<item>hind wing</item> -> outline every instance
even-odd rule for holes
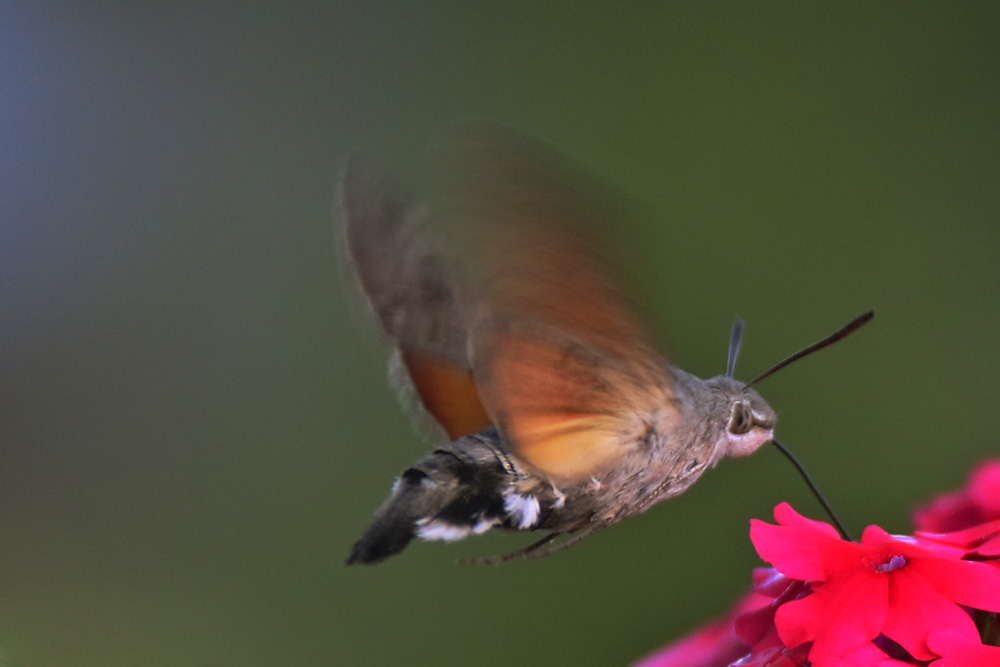
[[[467,327],[460,308],[460,285],[455,279],[455,270],[445,259],[428,231],[426,210],[413,204],[384,176],[358,158],[349,161],[341,186],[347,248],[360,284],[386,336],[395,348],[393,381],[405,402],[412,402],[434,419],[451,441],[478,431],[491,423],[478,396],[467,355]]]

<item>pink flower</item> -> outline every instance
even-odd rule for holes
[[[1000,569],[987,564],[960,560],[965,551],[947,544],[919,543],[912,538],[894,537],[874,525],[865,530],[860,544],[843,541],[831,526],[799,516],[786,502],[775,507],[776,526],[756,520],[751,522],[751,539],[760,556],[789,578],[812,582],[813,594],[781,605],[775,612],[775,626],[782,643],[791,649],[812,641],[809,658],[814,665],[834,665],[859,651],[871,651],[866,646],[881,634],[897,643],[919,661],[939,657],[926,644],[931,630],[947,631],[964,645],[979,642],[979,633],[969,614],[959,605],[1000,612]]]
[[[989,521],[1000,519],[1000,460],[990,460],[983,463],[971,474],[967,485],[964,489],[940,496],[924,506],[914,511],[912,518],[914,525],[920,530],[938,533],[956,531]]]
[[[962,549],[966,552],[963,557],[978,560],[995,560],[1000,559],[1000,519],[965,529],[948,533],[932,533],[918,530],[915,535],[921,544],[929,545],[933,544],[948,545]]]
[[[755,520],[751,522],[751,539],[760,556],[775,567],[755,570],[753,591],[742,599],[729,614],[643,662],[638,667],[910,667],[1000,667],[1000,459],[982,464],[971,476],[966,489],[939,498],[913,516],[920,528],[913,537],[891,535],[877,526],[868,526],[859,544],[842,540],[830,525],[802,517],[785,502],[775,508],[776,525]]]

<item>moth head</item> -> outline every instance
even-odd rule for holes
[[[706,381],[715,396],[713,410],[721,423],[719,425],[717,451],[719,456],[738,457],[748,456],[772,439],[776,421],[775,413],[763,398],[754,390],[727,376],[719,376]]]
[[[733,379],[736,361],[741,347],[744,326],[742,320],[736,319],[732,330],[725,375],[714,379],[717,390],[721,390],[729,402],[729,415],[723,436],[726,440],[725,455],[734,457],[745,456],[753,453],[763,444],[772,440],[776,418],[773,409],[751,388],[757,383],[797,360],[809,355],[846,337],[871,320],[874,315],[873,311],[868,311],[850,322],[836,332],[788,357],[745,384],[740,384]]]
[[[731,401],[729,415],[725,430],[725,437],[727,441],[726,455],[732,457],[740,457],[749,455],[756,451],[759,447],[772,439],[776,418],[775,413],[767,403],[753,389],[744,389]]]

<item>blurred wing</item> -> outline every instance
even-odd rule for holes
[[[591,477],[623,456],[635,439],[636,422],[656,413],[658,423],[676,416],[675,398],[662,359],[655,353],[633,307],[615,281],[606,250],[597,240],[597,230],[609,230],[628,209],[599,181],[543,145],[504,127],[482,123],[461,126],[444,141],[441,161],[447,167],[445,210],[476,260],[471,265],[478,299],[470,333],[473,375],[483,404],[516,453],[553,478],[575,480]]]
[[[385,333],[398,349],[392,360],[399,365],[394,378],[397,389],[416,398],[420,405],[444,430],[451,440],[477,432],[490,423],[481,403],[472,378],[467,352],[467,327],[458,310],[458,289],[453,272],[426,231],[426,211],[412,205],[392,187],[386,179],[356,158],[350,160],[342,182],[342,199],[347,247],[360,283]]]
[[[613,466],[627,453],[641,431],[636,416],[646,412],[652,415],[658,408],[670,409],[669,388],[654,384],[643,385],[623,365],[553,328],[528,322],[518,317],[494,318],[477,322],[474,347],[475,375],[484,405],[516,453],[552,478],[571,481],[584,480]]]

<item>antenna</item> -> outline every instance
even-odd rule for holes
[[[744,323],[741,318],[737,318],[734,323],[732,328],[726,368],[726,377],[733,378],[736,363],[741,347],[744,328]]]
[[[853,333],[874,317],[874,311],[870,310],[854,319],[842,328],[818,342],[811,345],[790,356],[759,375],[751,381],[744,384],[744,389],[751,387],[797,360],[835,343]]]

